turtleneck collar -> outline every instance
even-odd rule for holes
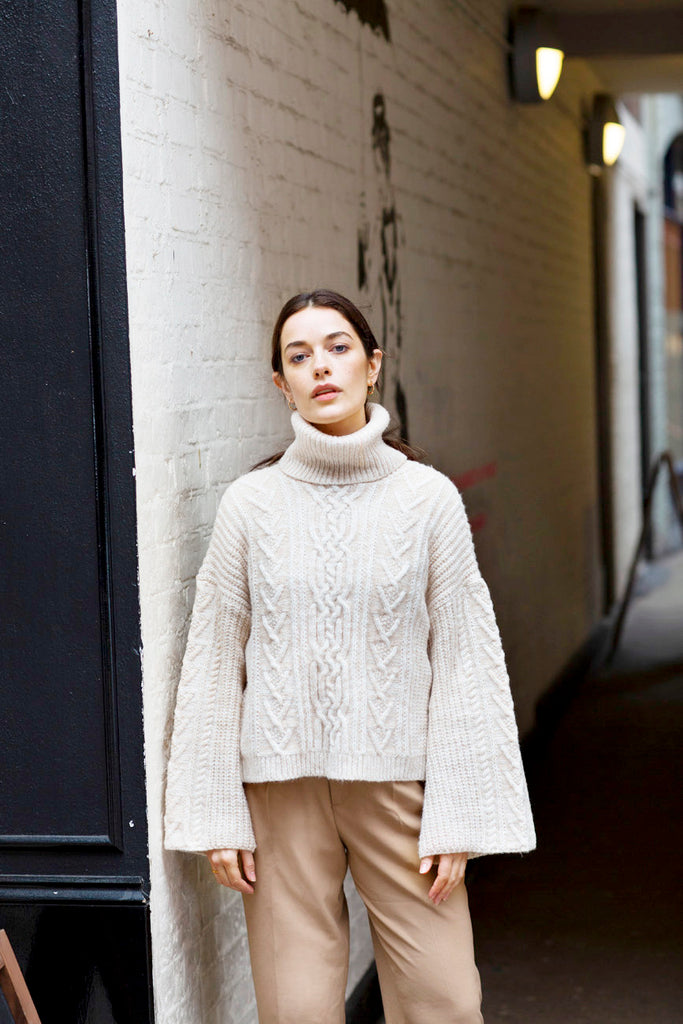
[[[390,423],[390,415],[386,408],[377,402],[368,403],[369,420],[363,427],[349,434],[340,436],[328,434],[306,420],[296,410],[292,413],[291,420],[295,438],[279,461],[280,469],[291,477],[317,484],[346,484],[376,480],[385,477],[401,466],[407,459],[406,455],[386,444],[381,436]]]

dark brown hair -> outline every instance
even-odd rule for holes
[[[281,349],[281,334],[285,323],[291,316],[307,307],[317,307],[334,309],[343,316],[354,329],[362,343],[368,358],[372,356],[375,349],[380,348],[364,315],[349,299],[334,291],[325,289],[317,289],[310,292],[299,293],[290,298],[283,306],[276,320],[272,336],[272,352],[271,363],[273,371],[284,377]],[[409,460],[420,461],[427,454],[424,450],[411,445],[399,435],[399,427],[390,427],[382,434],[382,439],[387,445],[404,453]],[[258,462],[249,469],[253,470],[277,463],[284,454],[285,449]]]

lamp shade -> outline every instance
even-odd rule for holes
[[[606,166],[612,166],[616,161],[624,144],[625,136],[625,129],[619,119],[614,100],[609,94],[601,93],[595,95],[587,132],[587,162],[591,169],[599,170]]]
[[[557,48],[547,47],[539,47],[536,51],[536,74],[539,94],[543,100],[549,99],[556,87],[560,77],[563,63],[564,55],[563,51]]]
[[[511,45],[510,62],[511,86],[513,97],[521,103],[537,103],[549,99],[558,84],[563,64],[564,54],[552,21],[545,13],[534,7],[521,7],[511,14],[509,36]]]

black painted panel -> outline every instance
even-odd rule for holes
[[[60,4],[12,0],[0,6],[0,299],[0,566],[0,901],[15,922],[42,905],[121,908],[146,907],[149,889],[143,753],[135,495],[124,248],[115,0],[60,0]],[[86,1020],[99,1020],[97,1006],[90,1001]],[[103,991],[98,968],[92,972],[94,991]],[[18,829],[33,829],[17,843]]]
[[[149,907],[58,906],[42,905],[7,906],[0,904],[0,924],[7,932],[28,985],[42,1024],[148,1024],[152,1021],[149,928]],[[0,1012],[0,1024],[5,1023]]]
[[[0,565],[0,682],[3,712],[0,721],[0,830],[4,835],[107,836],[112,825],[107,790],[107,720],[108,680],[103,654],[106,631],[102,590],[106,584],[98,525],[100,510],[93,359],[92,311],[89,291],[88,208],[79,4],[33,0],[0,7],[0,139],[3,147],[0,168],[0,437]]]

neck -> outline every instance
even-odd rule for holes
[[[281,470],[292,477],[314,483],[327,484],[343,484],[376,480],[389,475],[407,460],[407,456],[386,444],[381,436],[391,420],[388,411],[378,403],[368,403],[368,421],[360,429],[344,435],[333,435],[326,433],[306,420],[295,410],[290,418],[296,436],[278,463]]]
[[[334,422],[324,423],[312,423],[321,431],[329,435],[338,436],[346,435],[361,429],[366,425],[368,419],[366,406],[363,406],[350,415],[343,419]]]

